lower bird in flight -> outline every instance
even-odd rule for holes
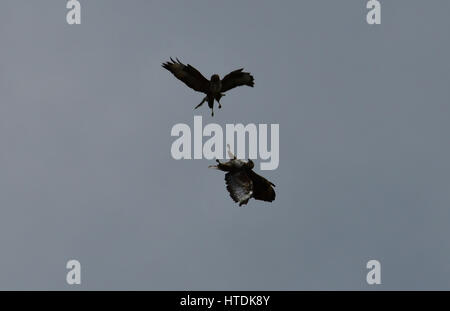
[[[276,195],[274,189],[275,185],[263,177],[253,171],[254,165],[253,161],[249,159],[247,162],[242,160],[237,159],[235,155],[230,150],[228,144],[228,153],[231,160],[223,163],[218,160],[215,161],[219,164],[208,166],[211,168],[227,172],[225,175],[226,187],[232,199],[241,206],[247,204],[250,198],[254,198],[255,200],[259,200],[271,202],[275,200]]]
[[[177,58],[175,62],[171,57],[170,61],[162,64],[162,67],[169,71],[188,86],[196,91],[206,94],[202,101],[194,109],[198,109],[206,100],[212,111],[211,113],[214,117],[214,99],[218,102],[219,107],[221,109],[220,98],[226,95],[223,93],[236,87],[246,85],[252,87],[254,86],[254,77],[249,73],[243,72],[243,68],[231,72],[220,79],[219,75],[215,74],[212,75],[210,80],[206,79],[199,71],[189,64],[184,66]]]

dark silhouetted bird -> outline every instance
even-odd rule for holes
[[[231,160],[223,163],[218,160],[215,161],[219,164],[208,166],[212,168],[227,172],[225,175],[226,187],[232,199],[241,206],[247,204],[250,198],[271,202],[275,199],[276,194],[273,188],[275,185],[263,177],[253,171],[254,165],[253,161],[249,159],[248,162],[240,160],[228,150],[229,156]]]
[[[205,93],[206,95],[199,105],[197,105],[194,109],[198,108],[206,101],[208,102],[208,106],[212,109],[212,116],[214,116],[213,105],[214,107],[214,99],[218,102],[219,106],[217,107],[221,108],[220,100],[222,96],[226,96],[223,93],[233,88],[244,85],[252,87],[254,86],[254,77],[249,73],[243,72],[243,68],[233,71],[225,76],[221,81],[219,75],[215,74],[211,76],[211,80],[206,79],[199,71],[189,64],[184,66],[177,58],[175,62],[172,58],[170,62],[163,63],[161,66],[168,70],[177,78],[183,82],[189,87],[199,92]]]

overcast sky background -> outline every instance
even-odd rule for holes
[[[450,1],[405,0],[382,1],[382,25],[372,27],[366,23],[366,1],[147,1],[82,1],[82,25],[70,26],[66,24],[66,0],[25,1],[3,0],[0,8],[0,290],[18,289],[227,290],[295,290],[450,289],[450,61]],[[173,160],[170,155],[172,125],[182,122],[192,126],[194,113],[203,116],[204,123],[280,123],[280,168],[261,174],[276,184],[277,199],[271,204],[253,200],[244,208],[237,208],[225,190],[224,173],[207,169],[212,160]],[[195,66],[207,77],[243,67],[255,76],[255,88],[240,88],[229,92],[213,119],[206,107],[192,111],[202,98],[160,67],[171,56]],[[82,266],[82,286],[75,287],[65,284],[67,260],[78,259]],[[366,284],[366,264],[369,259],[378,259],[382,266],[382,285],[375,287]]]

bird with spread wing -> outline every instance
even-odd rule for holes
[[[225,95],[224,93],[236,87],[246,85],[252,87],[254,86],[254,78],[249,72],[243,72],[243,68],[235,70],[220,79],[219,75],[215,74],[212,75],[210,80],[206,79],[197,69],[190,65],[182,64],[177,58],[175,62],[171,57],[170,61],[162,64],[162,67],[168,70],[177,78],[196,91],[206,94],[202,101],[194,109],[198,108],[206,101],[208,102],[208,106],[212,110],[211,114],[214,116],[213,106],[214,108],[214,100],[218,101],[219,108],[221,108],[220,99]]]
[[[237,159],[235,155],[230,150],[228,144],[228,153],[231,160],[223,163],[218,160],[215,161],[219,164],[208,166],[211,168],[227,172],[225,175],[226,187],[232,199],[241,206],[247,204],[250,198],[254,198],[255,200],[259,200],[271,202],[275,200],[276,195],[274,189],[275,185],[263,177],[253,171],[254,165],[253,161],[249,159],[247,162],[242,160]]]

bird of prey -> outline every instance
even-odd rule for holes
[[[223,163],[218,160],[215,161],[219,164],[208,166],[211,168],[227,172],[225,175],[226,187],[232,199],[241,206],[247,204],[250,198],[253,198],[257,200],[272,202],[275,198],[275,192],[273,188],[275,185],[263,177],[253,171],[254,165],[253,161],[249,159],[247,162],[238,159],[228,150],[231,160]]]
[[[226,95],[223,93],[236,87],[246,85],[252,87],[254,86],[254,77],[249,73],[243,72],[243,68],[233,71],[220,79],[219,75],[215,74],[212,75],[210,80],[206,79],[199,71],[189,64],[184,66],[177,58],[175,62],[171,57],[170,61],[162,64],[162,67],[168,70],[177,78],[196,91],[206,94],[202,101],[194,109],[198,109],[206,100],[211,111],[212,116],[214,116],[213,108],[215,99],[218,103],[218,107],[221,109],[220,98]]]

